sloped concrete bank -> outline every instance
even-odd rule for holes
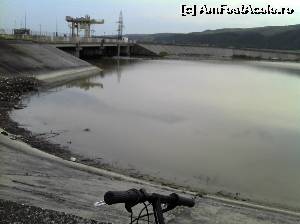
[[[0,75],[11,76],[21,75],[24,76],[33,76],[40,80],[44,81],[48,85],[53,85],[79,78],[85,76],[100,74],[101,69],[86,62],[52,46],[53,45],[42,44],[38,44],[30,42],[14,41],[8,41],[0,40]]]
[[[52,72],[50,72],[39,75],[35,78],[41,81],[48,87],[58,86],[63,84],[74,80],[92,76],[97,75],[102,71],[102,70],[95,66],[89,66],[85,67],[82,67],[73,69],[69,69]]]
[[[157,44],[137,44],[134,49],[134,54],[137,55],[160,56],[166,56],[172,58],[177,58],[210,59],[246,59],[265,60],[288,61],[300,61],[300,53],[289,51],[275,50],[253,49],[243,49],[225,48],[194,46],[167,45]]]
[[[76,162],[68,161],[35,149],[28,145],[15,139],[14,135],[6,135],[0,134],[0,150],[3,161],[0,171],[0,195],[1,199],[16,201],[26,204],[76,215],[84,218],[93,219],[103,222],[124,223],[128,219],[128,215],[122,205],[99,208],[93,206],[94,202],[102,199],[106,191],[111,190],[124,190],[132,188],[145,188],[151,192],[158,192],[166,194],[173,192],[183,194],[188,197],[196,196],[195,192],[182,191],[168,187],[119,174],[96,168],[87,166]],[[201,197],[196,197],[196,204],[195,208],[179,208],[167,216],[168,223],[178,223],[187,222],[196,223],[200,221],[207,223],[278,223],[298,223],[300,220],[300,213],[244,202],[237,202],[233,200],[208,195]]]
[[[26,74],[37,75],[50,72],[68,69],[71,69],[90,66],[90,64],[82,60],[64,52],[58,49],[51,45],[43,44],[39,44],[26,41],[8,41],[0,40],[0,74]]]

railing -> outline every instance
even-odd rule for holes
[[[33,41],[39,43],[60,44],[66,44],[71,43],[69,44],[84,43],[97,43],[102,44],[106,43],[125,44],[133,44],[137,42],[135,41],[124,39],[122,40],[105,38],[89,37],[73,37],[66,34],[59,33],[40,32],[32,31],[31,30],[29,35],[25,34],[26,35],[16,35],[14,34],[14,30],[4,29],[0,29],[0,38],[2,39],[13,40],[26,40]]]

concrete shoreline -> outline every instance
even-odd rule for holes
[[[138,44],[135,48],[134,54],[138,55],[159,56],[174,58],[184,58],[213,59],[231,60],[236,59],[260,60],[277,61],[288,61],[299,62],[300,58],[300,52],[285,51],[279,50],[257,49],[252,49],[226,48],[216,47],[194,46],[177,45],[157,44]]]
[[[58,86],[71,81],[83,78],[87,78],[101,73],[102,69],[99,68],[91,65],[92,66],[78,67],[80,68],[67,69],[56,71],[45,73],[40,74],[35,76],[35,78],[45,83],[47,85],[46,86],[50,88],[54,86]]]
[[[59,163],[64,166],[74,169],[89,173],[95,175],[103,176],[111,178],[115,178],[121,180],[154,188],[170,192],[174,192],[191,196],[197,196],[198,193],[186,190],[182,190],[165,186],[155,183],[150,182],[121,174],[110,171],[107,170],[89,166],[79,163],[71,161],[65,160],[61,158],[36,149],[25,143],[14,139],[14,135],[8,134],[8,136],[0,135],[0,145],[3,145],[9,148],[38,158],[43,160],[47,160],[51,162]],[[247,208],[256,209],[263,211],[273,212],[278,213],[285,215],[294,216],[300,218],[300,212],[293,211],[272,207],[253,203],[241,201],[234,200],[213,195],[206,194],[201,196],[203,198],[209,199],[223,203],[229,206],[234,206]],[[0,128],[0,133],[6,131]]]

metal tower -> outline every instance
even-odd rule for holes
[[[123,19],[122,11],[120,11],[119,18],[118,22],[117,20],[118,26],[118,30],[117,28],[118,34],[118,40],[121,40],[123,35],[123,30],[124,26]]]

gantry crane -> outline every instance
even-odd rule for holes
[[[66,16],[66,21],[70,24],[71,32],[72,37],[76,36],[80,36],[79,35],[80,30],[84,30],[84,37],[88,37],[87,38],[91,37],[91,25],[98,24],[104,24],[104,20],[103,19],[101,20],[91,19],[89,15],[84,16],[86,17],[79,17],[75,18],[70,16]],[[75,35],[75,31],[76,29],[76,33]]]

